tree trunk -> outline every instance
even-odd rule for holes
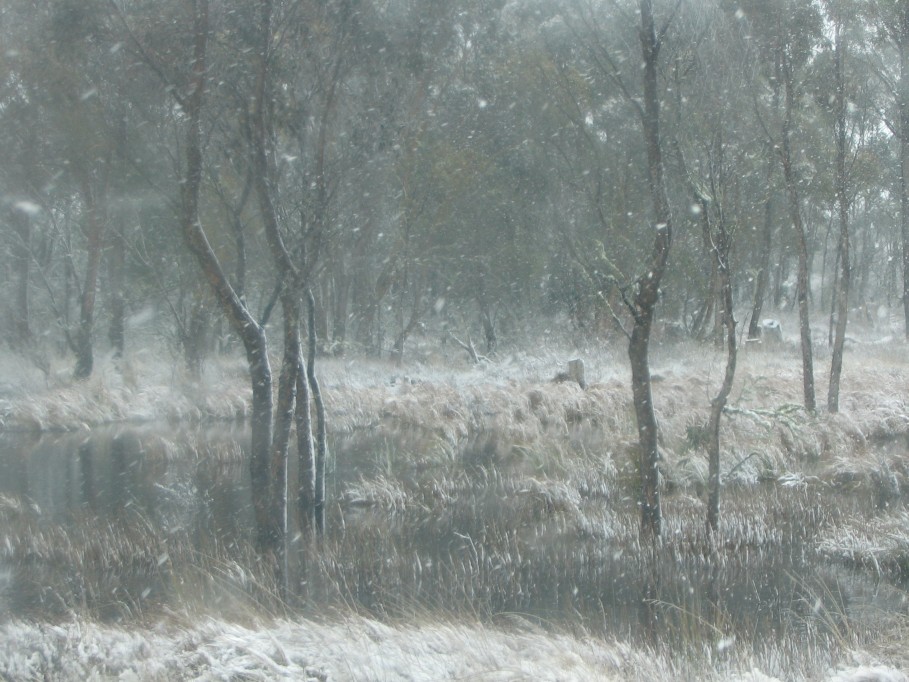
[[[123,233],[123,222],[121,219],[118,226],[110,234],[108,256],[108,266],[110,290],[110,318],[108,330],[108,338],[115,357],[122,357],[125,347],[125,307],[124,285],[125,245]]]
[[[396,310],[396,319],[398,330],[392,349],[392,357],[395,364],[399,365],[403,364],[403,359],[406,341],[419,323],[423,310],[423,300],[422,289],[425,279],[425,274],[422,267],[418,266],[418,271],[412,279],[405,270],[400,283],[400,289],[399,304]],[[408,317],[405,317],[405,303],[408,293],[412,294],[412,299]]]
[[[649,362],[649,344],[655,309],[659,299],[659,286],[666,268],[672,237],[671,213],[665,187],[660,132],[660,101],[657,89],[657,66],[660,44],[655,31],[651,0],[641,0],[641,42],[644,72],[643,89],[643,105],[638,107],[647,151],[648,178],[654,213],[655,235],[651,254],[644,274],[637,279],[633,300],[630,305],[634,320],[628,351],[631,368],[633,399],[639,437],[641,492],[641,529],[643,537],[655,540],[661,535],[661,517],[658,433],[652,398]]]
[[[187,319],[180,328],[181,340],[183,348],[185,365],[190,377],[194,380],[201,379],[204,360],[205,358],[209,332],[210,318],[205,299],[199,291],[195,297]]]
[[[278,381],[277,399],[270,468],[270,478],[273,487],[272,502],[269,519],[273,527],[272,533],[283,540],[278,547],[279,585],[286,589],[286,580],[288,576],[286,539],[288,530],[288,466],[290,437],[295,415],[295,403],[301,366],[300,327],[299,305],[292,292],[285,290],[281,297],[284,326],[284,355]]]
[[[344,354],[346,343],[348,321],[348,312],[352,282],[352,276],[344,270],[343,264],[338,263],[332,275],[331,290],[332,330],[331,339],[332,355],[339,356]]]
[[[781,159],[789,204],[790,215],[796,236],[798,257],[797,286],[797,300],[798,304],[803,376],[803,399],[806,410],[813,413],[816,407],[809,305],[810,284],[809,275],[809,258],[806,233],[801,214],[798,188],[792,162],[791,143],[790,137],[796,96],[790,65],[784,59],[785,111],[782,133]]]
[[[848,181],[846,167],[847,143],[847,132],[845,84],[844,68],[845,38],[842,22],[838,21],[836,27],[835,61],[836,67],[836,189],[840,228],[838,244],[839,276],[836,288],[836,325],[831,364],[830,381],[828,391],[828,411],[832,413],[838,412],[838,402],[848,310],[848,300],[851,277],[849,227],[849,198],[847,192]]]
[[[315,321],[315,300],[310,290],[307,295],[309,337],[306,374],[309,385],[311,397],[316,409],[315,458],[315,479],[313,505],[316,532],[320,535],[324,534],[325,528],[325,479],[327,448],[325,410],[320,388],[315,372],[315,361],[317,341]]]
[[[716,289],[716,272],[715,265],[711,264],[711,269],[706,290],[703,297],[703,303],[696,315],[691,328],[691,336],[700,341],[704,339],[708,323],[714,316],[713,305],[714,307],[714,293]],[[709,244],[705,245],[709,249]]]
[[[720,425],[723,412],[734,381],[737,355],[736,324],[734,317],[734,294],[729,262],[731,246],[725,220],[725,209],[719,198],[726,195],[725,191],[717,191],[718,186],[725,188],[724,150],[722,136],[718,133],[713,137],[711,158],[708,164],[710,195],[706,194],[692,179],[680,147],[676,141],[676,147],[679,163],[687,179],[693,202],[699,209],[705,253],[710,255],[715,275],[716,316],[721,325],[721,333],[716,336],[719,348],[726,344],[727,358],[724,379],[717,395],[711,401],[711,407],[707,430],[708,478],[708,499],[706,519],[706,527],[708,536],[718,529],[720,493]]]
[[[95,193],[87,178],[82,178],[81,183],[81,192],[84,204],[85,230],[87,241],[87,259],[85,275],[80,298],[80,317],[72,347],[76,357],[74,379],[86,379],[91,375],[93,368],[93,326],[98,277],[100,268],[104,228],[104,220],[100,214]]]
[[[900,59],[900,71],[897,97],[898,103],[900,158],[900,227],[902,243],[903,283],[902,295],[905,323],[905,337],[909,341],[909,7],[903,2],[899,9],[898,23],[896,40]]]
[[[493,316],[485,299],[481,305],[480,315],[484,333],[486,352],[488,356],[492,356],[496,352],[498,340]]]
[[[720,422],[734,379],[737,359],[736,322],[734,318],[734,306],[732,282],[729,267],[729,238],[722,219],[720,219],[713,249],[713,255],[717,265],[722,297],[722,316],[726,339],[727,360],[723,383],[718,393],[711,402],[711,408],[708,426],[708,499],[706,525],[709,534],[718,530],[720,501]]]
[[[285,538],[287,523],[287,469],[290,428],[295,415],[294,404],[300,370],[300,347],[299,336],[300,316],[298,298],[301,285],[301,276],[286,246],[278,224],[270,180],[272,176],[268,151],[269,122],[267,116],[269,89],[269,51],[272,44],[272,0],[260,0],[260,38],[259,49],[255,55],[256,65],[256,76],[250,134],[250,145],[253,185],[266,238],[282,289],[280,294],[285,321],[284,344],[284,361],[279,381],[279,408],[272,449],[270,478],[274,487],[273,493],[278,499],[273,501],[269,519],[279,538]]]
[[[253,317],[232,288],[213,250],[199,221],[198,203],[202,176],[201,114],[206,82],[206,56],[208,32],[208,0],[197,0],[194,4],[194,38],[193,75],[189,93],[184,102],[184,111],[188,119],[185,177],[182,186],[181,231],[188,248],[194,256],[234,331],[244,344],[252,389],[251,444],[250,463],[251,489],[256,526],[256,543],[259,551],[276,553],[280,538],[274,536],[274,528],[270,521],[272,487],[269,478],[269,461],[271,452],[273,403],[271,370],[268,359],[266,333]]]
[[[29,215],[26,211],[14,208],[10,213],[14,231],[14,242],[11,249],[12,258],[16,275],[16,290],[13,311],[13,325],[11,342],[14,347],[20,349],[27,349],[32,337],[30,325],[29,294],[30,267],[32,258],[31,249],[31,221]]]
[[[477,284],[476,299],[478,304],[481,324],[484,332],[486,353],[491,356],[495,352],[498,341],[495,326],[494,316],[489,302],[487,280],[490,277],[488,269],[485,265],[481,265],[479,271],[477,279]]]
[[[357,338],[358,343],[366,349],[372,351],[377,357],[381,355],[383,343],[381,329],[381,309],[382,303],[391,290],[394,283],[397,265],[397,260],[394,256],[384,263],[381,271],[377,277],[375,287],[369,287],[365,273],[363,279],[362,295],[365,300],[361,305],[361,310],[358,321]]]
[[[764,217],[761,238],[761,249],[759,259],[759,265],[751,315],[748,332],[748,339],[753,340],[760,338],[760,326],[769,278],[770,258],[772,247],[773,210],[773,193],[771,186],[773,158],[769,155],[766,180],[767,184],[767,194],[764,205]]]
[[[301,533],[306,537],[311,537],[316,528],[316,460],[312,424],[311,400],[306,366],[303,361],[301,348],[300,366],[297,375],[297,394],[295,414],[299,468],[299,479],[297,505]]]

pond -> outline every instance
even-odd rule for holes
[[[528,628],[552,628],[625,637],[653,638],[671,644],[707,640],[721,649],[738,638],[759,646],[762,639],[818,641],[881,623],[886,612],[906,612],[905,594],[882,578],[830,562],[814,549],[819,532],[853,515],[873,514],[862,498],[807,486],[760,485],[725,491],[723,544],[712,553],[702,532],[702,502],[684,493],[665,497],[666,545],[656,550],[639,547],[635,504],[619,475],[598,470],[595,462],[556,474],[483,459],[488,439],[474,438],[457,449],[426,456],[440,445],[425,433],[370,430],[332,437],[328,487],[328,526],[325,539],[316,546],[291,530],[287,606],[312,615],[328,608],[351,608],[384,618],[469,617]],[[246,448],[249,434],[241,425],[198,428],[149,425],[138,427],[107,427],[76,434],[5,434],[0,439],[0,618],[55,619],[76,611],[115,621],[184,609],[230,617],[262,606],[274,592],[250,547],[253,535]]]

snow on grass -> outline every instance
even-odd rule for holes
[[[862,665],[852,668],[839,671],[829,679],[829,682],[909,682],[909,678],[901,672],[890,667],[881,665],[869,666]]]
[[[435,624],[422,627],[386,625],[373,620],[351,617],[338,623],[284,622],[246,627],[221,621],[209,621],[185,630],[166,625],[140,631],[82,622],[59,625],[9,624],[0,629],[0,677],[24,681],[49,679],[192,680],[258,679],[263,680],[437,680],[456,679],[507,680],[523,679],[550,680],[632,679],[624,674],[632,671],[637,679],[657,679],[670,670],[661,669],[660,663],[641,652],[563,636],[547,636],[531,633],[507,633],[478,626]]]
[[[381,360],[358,358],[323,358],[318,365],[332,433],[343,435],[363,428],[423,432],[422,456],[444,460],[468,446],[493,461],[523,457],[529,468],[548,470],[572,468],[578,460],[602,455],[620,470],[636,462],[636,435],[627,362],[618,349],[547,348],[508,355],[475,366],[457,355],[398,366]],[[857,346],[847,350],[839,415],[809,414],[801,408],[801,365],[796,348],[787,347],[774,351],[748,345],[741,350],[736,380],[722,428],[723,473],[727,482],[752,483],[805,469],[839,483],[875,488],[884,483],[894,491],[909,489],[909,461],[900,449],[880,455],[879,443],[909,436],[909,355],[903,342]],[[202,421],[247,417],[251,392],[242,359],[235,356],[210,358],[200,381],[149,353],[137,352],[122,360],[100,358],[95,376],[78,384],[57,373],[45,383],[20,359],[18,371],[11,355],[0,357],[0,366],[11,370],[0,396],[0,429],[77,430],[103,423],[130,421]],[[722,378],[723,354],[701,344],[655,345],[652,358],[654,407],[658,418],[664,479],[671,485],[697,489],[705,484],[704,432],[710,401]],[[586,364],[588,388],[552,381],[574,355],[582,357]],[[825,368],[820,362],[816,380],[819,398],[826,387]]]
[[[283,621],[244,626],[217,619],[126,628],[79,620],[63,624],[10,622],[0,627],[0,680],[77,679],[165,680],[266,679],[338,680],[539,679],[577,680],[728,679],[757,682],[779,679],[828,679],[842,682],[906,680],[902,673],[868,657],[831,670],[828,661],[799,663],[792,652],[770,649],[758,661],[732,651],[697,661],[626,642],[544,633],[532,627],[517,632],[423,616],[408,624],[382,623],[348,614],[333,622]],[[399,366],[361,359],[320,361],[319,370],[329,410],[329,426],[336,434],[369,428],[386,433],[420,433],[405,457],[511,464],[515,480],[501,485],[517,519],[557,513],[595,537],[635,535],[635,522],[620,527],[615,518],[588,517],[579,510],[611,498],[615,480],[633,474],[636,438],[627,363],[617,352],[596,349],[583,352],[589,388],[551,381],[576,352],[549,350],[515,355],[476,366],[454,360]],[[828,556],[864,564],[906,562],[908,517],[888,502],[908,489],[905,447],[881,448],[880,443],[909,435],[909,360],[904,343],[892,342],[848,351],[839,415],[809,415],[802,410],[800,365],[796,351],[744,350],[723,431],[723,474],[729,483],[772,480],[805,496],[804,508],[831,486],[874,492],[883,512],[871,520],[851,516],[825,530],[819,546]],[[7,372],[0,388],[0,428],[77,429],[100,423],[127,421],[232,419],[247,414],[250,393],[242,362],[236,359],[211,359],[200,382],[148,356],[138,355],[119,365],[103,359],[93,379],[76,385],[60,373],[45,378],[4,356],[0,368]],[[667,537],[684,537],[685,528],[700,527],[701,502],[690,494],[705,482],[702,436],[710,399],[721,379],[722,356],[700,345],[655,348],[653,394],[659,421],[665,480],[689,492],[667,498]],[[389,448],[387,473],[349,485],[343,503],[398,514],[422,499],[392,476],[392,459],[403,455]],[[735,546],[762,546],[782,543],[765,500],[724,517]],[[100,536],[73,539],[72,553],[93,549],[99,556],[156,562],[163,551],[139,536],[147,556]],[[64,544],[50,535],[35,533],[26,539],[33,549]],[[823,369],[817,374],[819,398],[826,384]],[[906,663],[904,652],[882,661]]]
[[[909,511],[901,509],[870,518],[851,517],[847,523],[830,528],[818,539],[818,549],[831,558],[853,564],[873,567],[879,572],[885,569],[901,572],[909,571]]]
[[[83,621],[56,624],[8,623],[0,627],[0,678],[20,681],[41,680],[292,680],[317,681],[406,680],[413,682],[464,679],[496,681],[501,680],[651,680],[666,679],[735,680],[739,682],[769,682],[776,680],[748,661],[688,661],[625,642],[544,633],[535,628],[504,630],[480,625],[437,622],[391,625],[351,615],[335,621],[289,620],[243,625],[213,619],[186,628],[163,622],[153,627],[127,629]],[[825,679],[835,682],[904,682],[908,679],[898,669],[873,662],[837,668],[834,672],[786,675],[786,680]]]
[[[0,386],[0,429],[51,431],[84,429],[100,424],[165,420],[199,421],[209,419],[238,419],[246,416],[251,392],[243,371],[236,359],[216,358],[209,362],[201,380],[196,380],[165,360],[154,359],[148,353],[139,353],[124,359],[98,358],[94,374],[85,381],[75,382],[68,372],[58,372],[41,381],[20,357],[19,367],[14,369],[16,357],[6,355],[0,356],[0,367],[12,368],[6,378],[9,383]]]

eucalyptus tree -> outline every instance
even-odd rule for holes
[[[896,192],[899,203],[900,244],[902,255],[902,297],[906,338],[909,339],[909,4],[900,0],[872,0],[869,14],[883,40],[883,56],[878,65],[879,77],[890,94],[891,106],[885,107],[884,121],[896,140],[898,149],[897,156],[899,175]],[[895,60],[888,59],[887,48],[892,46],[896,51]]]
[[[313,278],[336,228],[335,194],[344,172],[344,142],[353,113],[344,95],[362,62],[356,45],[371,38],[351,3],[277,3],[261,0],[258,5],[258,36],[251,52],[254,56],[252,107],[248,118],[251,179],[265,236],[277,275],[284,330],[284,357],[279,381],[272,463],[273,472],[286,472],[287,447],[293,416],[296,422],[301,477],[297,504],[302,527],[324,531],[326,437],[324,412],[319,385],[314,374],[317,326]],[[308,310],[309,345],[305,364],[300,333],[303,300]],[[317,411],[316,438],[313,444],[310,395]],[[274,159],[286,159],[288,168],[280,169]]]
[[[839,408],[839,389],[843,358],[843,353],[847,323],[849,295],[852,270],[850,248],[849,217],[851,200],[847,167],[847,157],[850,151],[847,108],[846,60],[849,53],[847,18],[842,4],[831,3],[829,10],[834,28],[834,91],[833,102],[835,146],[835,190],[839,227],[837,258],[840,266],[835,291],[836,327],[833,348],[827,402],[828,411],[837,412]]]
[[[676,32],[683,32],[689,39],[673,52],[669,72],[671,97],[667,99],[667,112],[676,124],[667,134],[675,171],[681,176],[689,196],[690,216],[702,238],[701,256],[712,263],[710,292],[718,329],[716,344],[727,351],[722,383],[712,399],[706,427],[706,446],[708,458],[708,491],[706,525],[709,534],[718,531],[720,516],[721,421],[735,376],[738,354],[736,328],[733,246],[755,214],[753,206],[741,206],[741,197],[762,174],[755,166],[752,151],[757,134],[750,117],[741,115],[751,107],[749,87],[752,60],[728,34],[736,31],[738,19],[722,10],[722,6],[704,4],[698,12],[682,14],[675,23]]]
[[[669,23],[658,28],[654,18],[652,0],[640,0],[640,38],[643,67],[641,103],[631,100],[639,116],[647,151],[647,172],[653,206],[654,235],[652,250],[643,272],[636,280],[627,302],[634,321],[628,349],[632,375],[632,387],[641,453],[640,471],[642,480],[641,511],[643,533],[648,536],[660,537],[662,514],[660,501],[659,452],[657,426],[652,396],[649,357],[650,337],[662,279],[667,266],[672,239],[673,219],[667,192],[660,127],[661,96],[657,74],[659,57]]]
[[[822,18],[816,4],[781,0],[769,2],[744,2],[740,3],[750,34],[757,43],[764,72],[765,91],[756,97],[757,108],[769,143],[776,152],[782,173],[798,263],[796,293],[799,315],[799,327],[802,359],[803,399],[806,410],[813,412],[816,405],[810,318],[810,259],[808,229],[804,220],[803,196],[807,182],[806,173],[812,169],[811,159],[806,159],[801,137],[809,132],[804,109],[816,47],[822,40]]]
[[[639,163],[644,172],[650,209],[650,229],[640,233],[639,228],[632,228],[633,241],[638,242],[643,253],[637,262],[638,270],[631,283],[621,288],[621,295],[632,324],[628,339],[628,354],[631,368],[633,400],[638,431],[639,455],[641,530],[644,537],[656,540],[660,535],[662,522],[658,434],[651,387],[649,349],[656,309],[660,299],[660,287],[667,269],[673,234],[673,216],[670,205],[664,158],[661,109],[666,94],[659,76],[661,54],[680,3],[673,3],[665,8],[661,22],[657,24],[652,0],[641,0],[636,7],[639,24],[635,31],[638,39],[637,55],[627,43],[622,50],[607,42],[610,36],[622,45],[622,32],[607,35],[604,26],[622,25],[626,32],[631,32],[629,5],[622,3],[607,8],[598,3],[566,7],[562,17],[583,49],[590,69],[597,72],[609,83],[612,96],[635,116],[643,143],[643,157]],[[575,103],[575,125],[591,125],[594,118]],[[628,68],[627,63],[641,64],[640,70]],[[643,246],[651,242],[649,251]]]
[[[114,9],[129,42],[129,52],[139,59],[160,78],[160,89],[169,93],[178,108],[183,130],[181,179],[177,203],[181,235],[231,326],[244,345],[252,390],[251,441],[250,465],[252,494],[257,529],[256,542],[261,551],[279,554],[282,537],[281,519],[275,517],[272,500],[275,492],[269,465],[272,443],[273,396],[266,330],[233,287],[211,242],[204,222],[205,212],[200,207],[203,197],[205,138],[203,130],[206,97],[217,73],[217,65],[210,60],[209,37],[213,30],[208,0],[196,0],[190,7],[172,8],[158,15],[147,13],[148,7],[133,5]],[[168,42],[176,25],[188,44],[189,54],[182,54],[181,46]]]
[[[296,422],[301,479],[296,498],[301,528],[324,529],[325,423],[318,383],[314,375],[317,299],[311,294],[324,247],[334,231],[334,199],[339,180],[339,161],[351,112],[345,108],[345,86],[354,73],[359,12],[348,2],[276,2],[261,0],[253,6],[225,1],[211,6],[200,0],[176,24],[191,27],[192,59],[169,59],[165,68],[135,30],[130,31],[135,52],[163,79],[182,113],[184,137],[180,211],[183,236],[232,328],[245,346],[253,394],[250,468],[259,548],[280,558],[288,521],[288,455],[292,425]],[[276,304],[281,303],[284,354],[277,382],[277,404],[273,396],[274,381],[268,355],[267,323]],[[257,278],[247,268],[247,248],[252,245],[264,251]],[[308,357],[304,356],[301,331],[304,317],[309,319]],[[237,263],[233,279],[222,264],[227,256]],[[217,218],[227,215],[230,227],[218,230]],[[225,241],[216,249],[210,235],[219,235]],[[261,233],[261,244],[251,244],[247,237]],[[311,422],[310,397],[315,404],[316,424]],[[218,136],[203,137],[203,127],[217,132]],[[179,70],[181,60],[193,66],[189,72]],[[258,230],[246,230],[247,222]]]

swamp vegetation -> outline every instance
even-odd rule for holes
[[[584,659],[599,676],[641,680],[656,674],[692,679],[743,675],[754,669],[781,679],[821,679],[848,662],[886,663],[904,668],[909,579],[906,494],[909,481],[909,431],[901,386],[909,366],[892,360],[893,348],[867,348],[864,372],[844,385],[842,414],[812,416],[795,404],[800,390],[793,350],[775,354],[747,348],[723,423],[722,508],[717,529],[709,535],[703,523],[709,480],[707,461],[709,399],[723,356],[704,359],[701,348],[682,345],[655,354],[655,407],[661,417],[663,542],[641,545],[634,413],[622,368],[604,354],[587,358],[589,387],[550,382],[546,368],[559,366],[551,355],[456,371],[426,362],[408,375],[381,363],[356,370],[344,362],[326,363],[325,396],[330,425],[325,534],[321,539],[289,529],[286,582],[279,585],[257,551],[248,464],[248,427],[242,422],[212,421],[218,408],[194,421],[113,424],[70,432],[34,431],[29,415],[40,413],[36,399],[5,402],[0,471],[3,537],[0,541],[0,612],[5,623],[78,621],[135,632],[157,623],[197,624],[211,619],[266,632],[277,623],[338,623],[353,618],[394,628],[476,627],[549,641],[564,637],[615,654],[616,644],[656,656],[626,659],[626,665]],[[219,391],[229,412],[231,390],[242,393],[241,373],[224,373]],[[345,677],[310,650],[307,666]],[[551,659],[532,673],[555,680],[558,663]],[[44,408],[67,394],[63,386],[45,396]]]

